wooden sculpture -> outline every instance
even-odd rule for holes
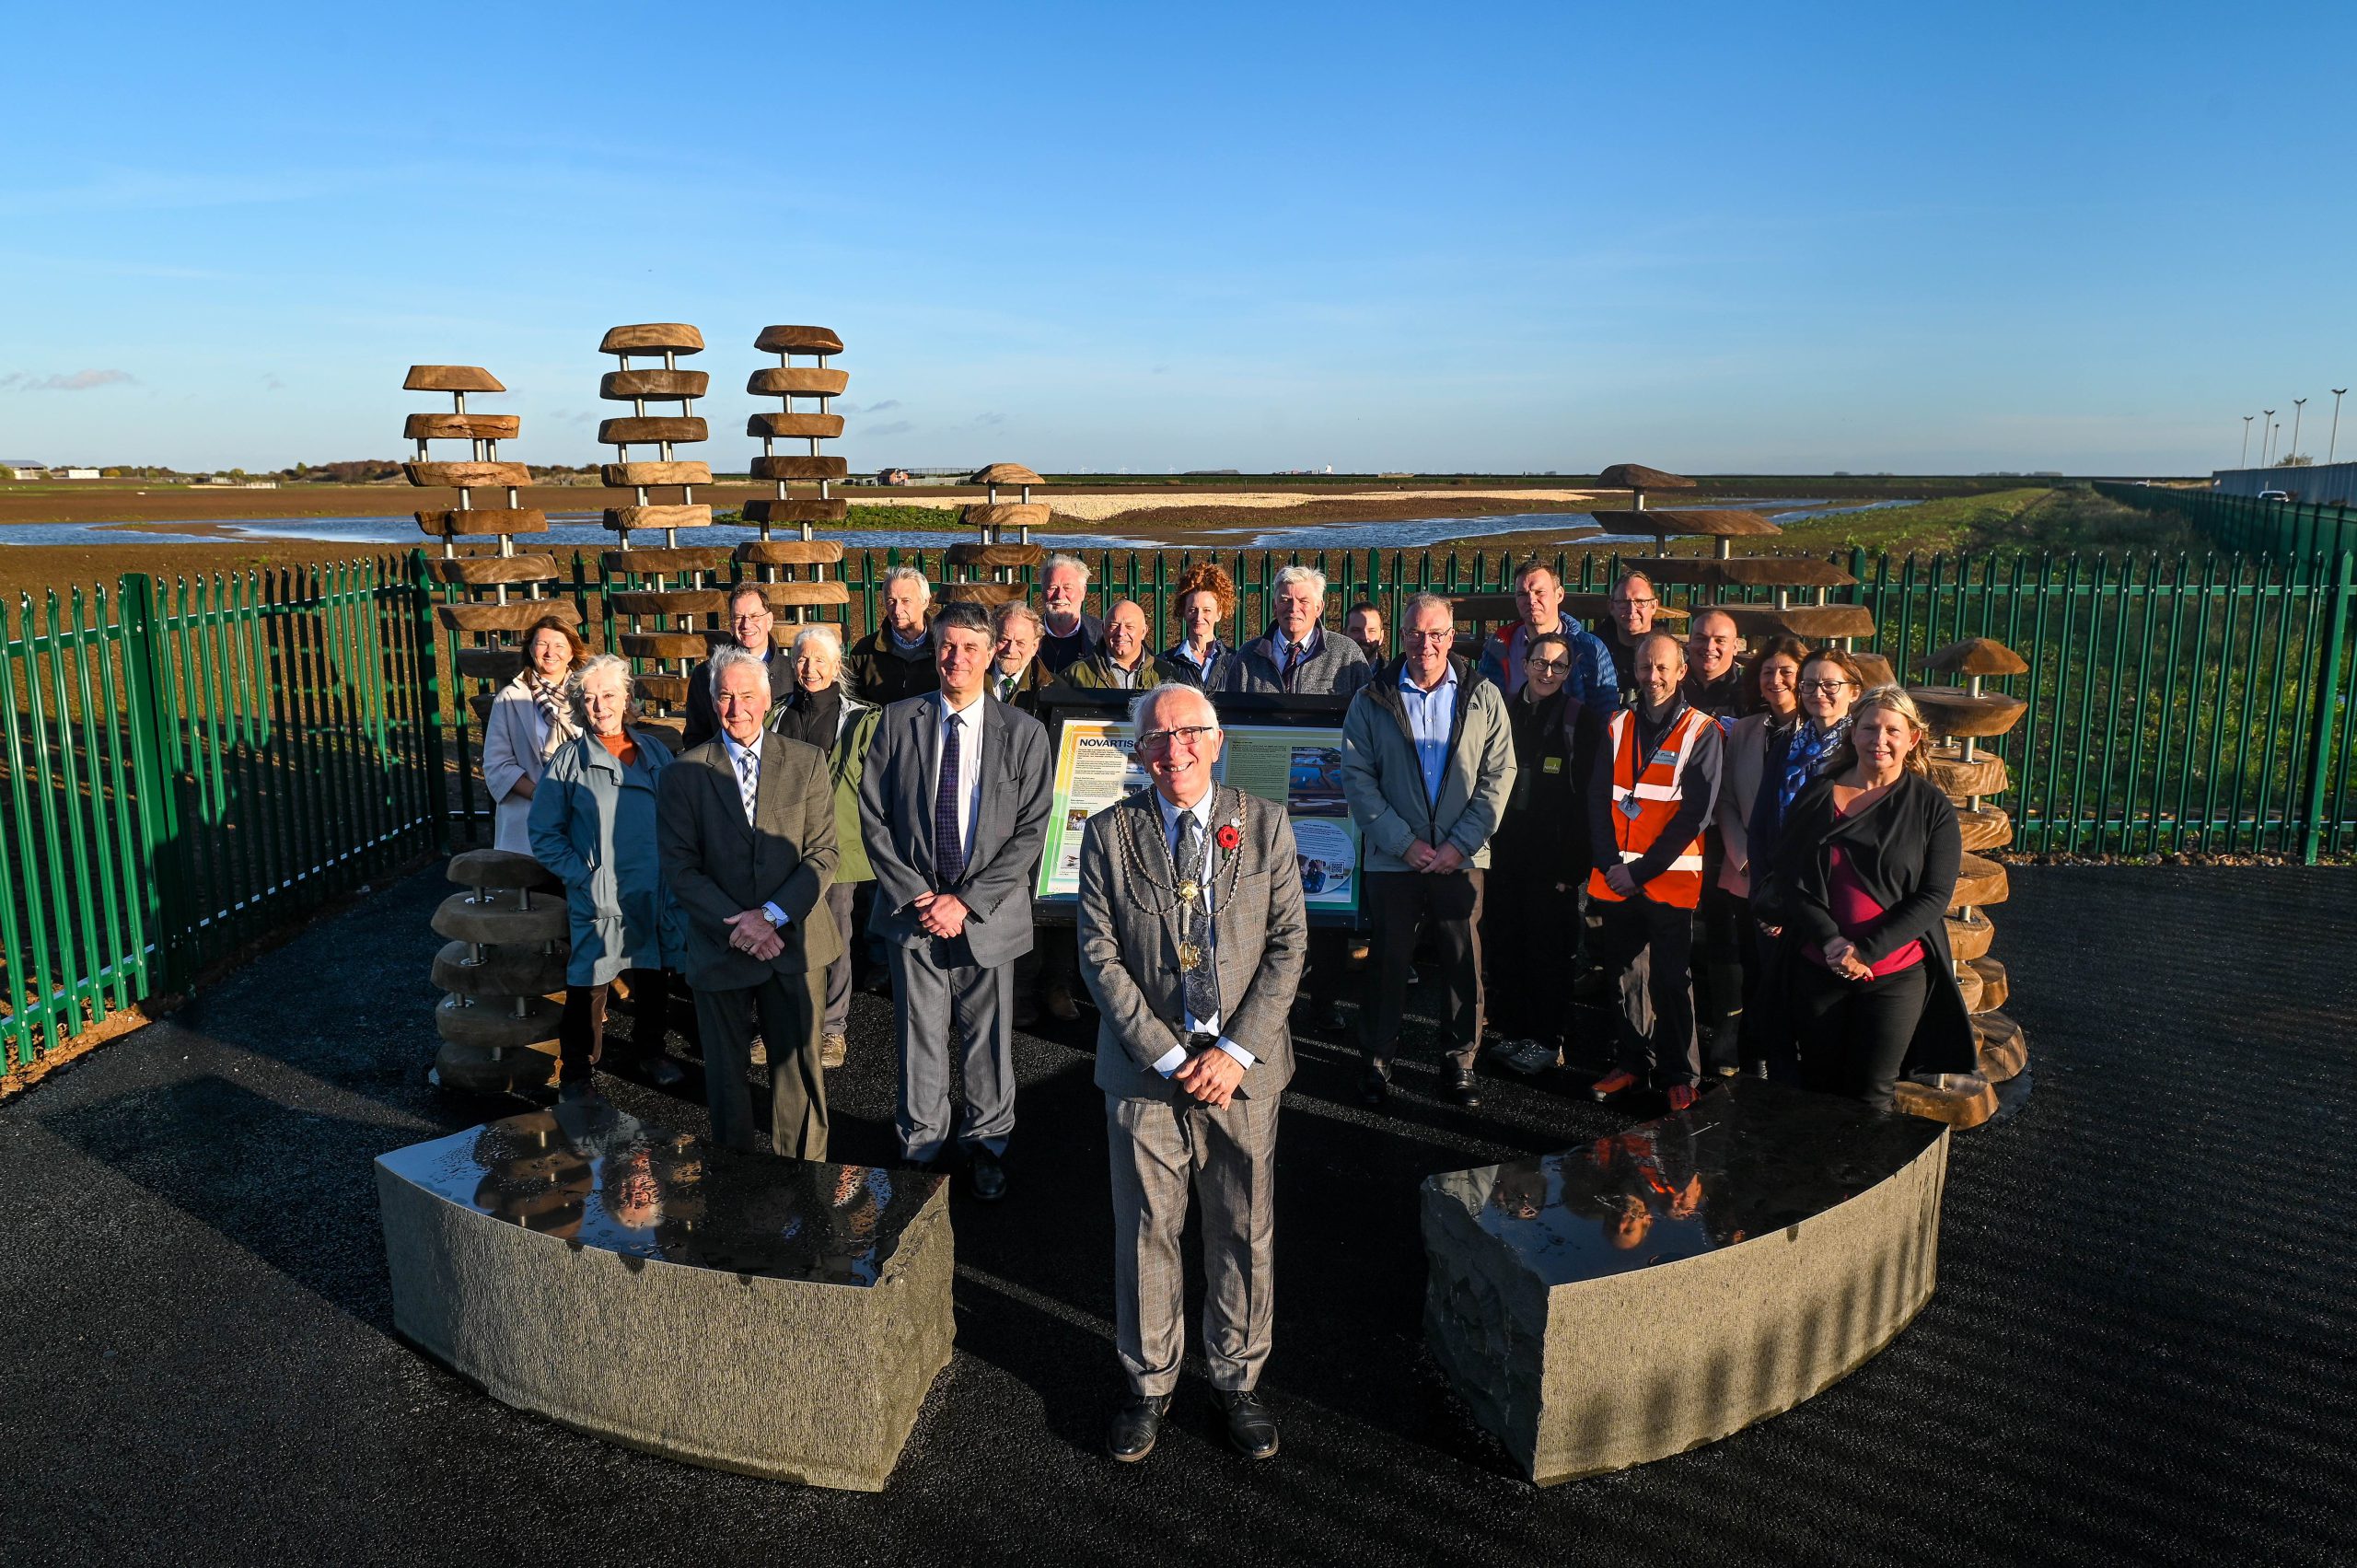
[[[1909,690],[1936,740],[1928,755],[1931,776],[1956,806],[1965,854],[1946,925],[1956,977],[1970,1014],[1980,1071],[1933,1085],[1902,1079],[1896,1097],[1898,1109],[1965,1127],[1975,1126],[1995,1112],[1999,1100],[1996,1086],[2018,1077],[2026,1063],[2026,1044],[2021,1028],[2002,1010],[2010,994],[2005,965],[1988,954],[1994,935],[1985,907],[2006,900],[2009,890],[2006,867],[1978,852],[2003,849],[2014,837],[2009,814],[1985,798],[2010,787],[2004,761],[1979,749],[1979,741],[2012,731],[2026,713],[2022,699],[1983,689],[1986,679],[2026,673],[2027,665],[2014,650],[1987,638],[1971,638],[1934,651],[1924,662],[1933,672],[1964,678],[1964,686],[1910,686]]]
[[[691,669],[710,651],[709,627],[726,616],[725,574],[732,555],[726,547],[681,547],[677,531],[712,525],[712,506],[695,500],[694,488],[713,482],[708,463],[678,458],[675,447],[708,440],[708,422],[693,413],[693,401],[708,393],[709,374],[679,368],[678,359],[705,348],[700,330],[683,323],[644,323],[614,327],[604,335],[598,352],[618,355],[619,368],[601,377],[600,398],[633,404],[632,414],[602,420],[598,439],[616,447],[616,459],[599,470],[605,486],[631,491],[631,502],[604,511],[604,525],[617,535],[618,549],[601,556],[609,579],[629,585],[610,596],[609,608],[624,621],[617,651],[652,668],[635,679],[644,722],[677,745]],[[639,547],[632,536],[652,530],[661,533],[660,546]],[[676,404],[675,413],[649,413],[648,404]],[[633,459],[632,447],[653,447],[655,457]],[[632,360],[658,357],[661,366],[633,366]]]
[[[777,366],[755,370],[747,382],[749,394],[780,398],[781,411],[749,416],[746,434],[761,439],[763,454],[751,464],[752,478],[773,482],[774,496],[749,500],[743,509],[744,521],[759,529],[759,539],[737,545],[735,557],[759,584],[778,621],[772,635],[781,645],[793,636],[794,627],[820,608],[848,606],[849,589],[841,580],[827,580],[827,568],[839,565],[844,556],[842,542],[814,538],[815,523],[841,524],[847,516],[848,502],[831,495],[831,483],[847,476],[844,459],[820,452],[820,441],[842,436],[845,421],[829,406],[847,385],[847,375],[827,363],[844,347],[838,334],[823,327],[772,324],[757,334],[755,348],[778,355]],[[789,485],[815,482],[817,495],[794,495]],[[777,442],[804,441],[807,451],[780,453]],[[815,401],[816,411],[796,409],[796,398]],[[796,354],[815,358],[815,365],[795,366]],[[785,538],[774,536],[780,527],[794,530]]]
[[[463,587],[469,601],[438,605],[437,618],[453,634],[455,673],[480,685],[467,703],[479,723],[486,722],[495,689],[517,673],[521,653],[514,641],[526,627],[549,615],[577,625],[579,614],[567,599],[545,597],[547,585],[560,578],[552,555],[517,553],[515,535],[548,531],[545,511],[520,505],[520,490],[531,482],[528,466],[499,458],[498,442],[519,436],[520,416],[469,412],[467,394],[505,392],[505,385],[484,368],[467,366],[411,366],[403,389],[449,393],[454,404],[449,412],[412,412],[406,417],[404,436],[415,444],[414,459],[403,465],[405,476],[413,486],[456,490],[458,506],[414,513],[423,532],[440,540],[440,553],[425,568],[434,582]],[[453,461],[432,460],[430,442],[456,440],[470,444],[468,459]],[[505,505],[478,506],[476,492],[497,491]],[[462,539],[473,547],[493,540],[493,553],[459,551]],[[474,772],[462,754],[461,774]]]
[[[434,1014],[441,1041],[430,1080],[441,1087],[481,1095],[547,1086],[558,1070],[557,1031],[569,955],[567,906],[562,886],[529,855],[484,849],[459,854],[449,862],[448,877],[466,889],[447,898],[435,912],[433,929],[447,940],[433,962],[433,981],[446,994]]]
[[[1030,542],[1030,529],[1048,524],[1051,507],[1031,500],[1031,487],[1044,482],[1035,471],[1018,463],[994,463],[976,472],[967,482],[985,486],[985,503],[963,508],[961,520],[977,530],[976,540],[949,547],[946,563],[957,575],[940,588],[938,597],[946,602],[970,602],[990,607],[1026,597],[1019,573],[1040,565],[1047,553],[1044,547]],[[1002,503],[998,493],[1003,486],[1017,487],[1020,500]]]

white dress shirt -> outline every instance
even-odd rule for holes
[[[1192,807],[1184,808],[1197,819],[1204,847],[1202,887],[1205,908],[1213,907],[1213,873],[1221,852],[1213,835],[1212,809],[1218,791],[1215,786],[1207,789]],[[1257,1059],[1247,1050],[1220,1033],[1222,1019],[1218,1015],[1202,1020],[1186,1013],[1182,1024],[1187,1034],[1208,1033],[1218,1036],[1214,1044],[1249,1070]],[[1156,789],[1154,796],[1159,810],[1166,844],[1171,846],[1175,866],[1178,822],[1180,809]],[[1155,1071],[1168,1079],[1190,1055],[1186,1046],[1174,1046],[1153,1064]],[[1214,933],[1207,919],[1199,935],[1204,960],[1216,973]]]
[[[761,751],[758,734],[754,745],[750,747],[742,746],[724,729],[720,737],[730,760],[732,769],[738,777],[744,776],[746,759],[750,758],[750,774],[757,793],[761,768]],[[761,908],[773,925],[781,928],[790,923],[790,916],[772,901],[765,901]]]
[[[943,727],[929,781],[928,803],[938,799],[941,756],[945,753],[947,726],[954,722],[960,726],[958,788],[963,807],[958,815],[958,827],[961,853],[970,856],[981,799],[985,692],[978,692],[961,708],[952,709],[947,693],[938,691],[938,708]],[[930,813],[925,819],[925,832],[932,832]]]

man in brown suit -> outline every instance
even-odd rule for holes
[[[755,1149],[749,1064],[755,1021],[767,1047],[772,1086],[771,1142],[776,1155],[807,1159],[826,1158],[828,1124],[820,1057],[821,978],[842,946],[835,923],[821,905],[838,861],[833,792],[826,753],[765,729],[772,701],[767,666],[758,655],[732,645],[712,656],[712,686],[721,733],[685,753],[661,777],[657,829],[663,872],[687,919],[685,975],[695,994],[714,1140],[726,1148]]]
[[[1094,1080],[1106,1096],[1116,1243],[1116,1346],[1129,1387],[1109,1426],[1108,1451],[1125,1463],[1143,1459],[1152,1448],[1184,1357],[1182,1236],[1191,1192],[1201,1198],[1206,1283],[1202,1349],[1233,1446],[1254,1459],[1277,1453],[1278,1425],[1254,1390],[1270,1349],[1272,1317],[1274,1160],[1278,1111],[1294,1061],[1287,1019],[1308,944],[1295,836],[1281,807],[1212,781],[1224,738],[1211,701],[1195,687],[1170,682],[1142,694],[1132,705],[1135,749],[1154,784],[1087,819],[1081,854],[1078,923],[1081,971],[1101,1012]]]

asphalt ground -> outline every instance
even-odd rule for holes
[[[1023,1091],[1004,1203],[956,1202],[958,1347],[882,1494],[831,1493],[703,1470],[583,1437],[493,1402],[394,1336],[370,1170],[373,1156],[499,1113],[428,1089],[430,912],[447,887],[432,872],[406,879],[236,973],[187,1013],[103,1049],[0,1109],[1,1562],[48,1563],[1245,1562],[2349,1562],[2357,1538],[2357,1249],[2350,1077],[2357,1040],[2357,873],[2344,870],[2020,867],[1997,923],[2033,1061],[2034,1089],[2013,1114],[1955,1143],[1935,1298],[1885,1353],[1806,1405],[1711,1446],[1631,1471],[1541,1491],[1526,1486],[1446,1389],[1422,1345],[1416,1185],[1426,1174],[1572,1144],[1627,1122],[1560,1085],[1495,1084],[1475,1112],[1444,1102],[1433,1061],[1410,1062],[1390,1113],[1360,1109],[1343,1050],[1309,1039],[1282,1128],[1276,1348],[1262,1388],[1284,1423],[1282,1456],[1258,1466],[1229,1455],[1199,1375],[1189,1377],[1157,1452],[1134,1469],[1101,1458],[1102,1422],[1118,1382],[1109,1343],[1110,1233],[1100,1096],[1090,1086],[1087,1025],[1017,1040]],[[887,1003],[858,999],[849,1066],[830,1075],[837,1158],[888,1159],[891,1089]],[[701,1131],[702,1103],[609,1084],[634,1114]]]

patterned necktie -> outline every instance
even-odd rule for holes
[[[741,800],[749,826],[755,824],[758,773],[758,751],[752,748],[737,748],[736,761]]]
[[[1306,655],[1306,645],[1298,643],[1287,643],[1285,660],[1281,675],[1281,683],[1286,691],[1290,691],[1294,689],[1297,669]]]
[[[966,865],[958,826],[963,803],[958,784],[963,722],[954,715],[946,719],[942,738],[934,821],[936,886],[946,888],[958,882]]]
[[[1198,890],[1181,923],[1182,940],[1189,942],[1202,955],[1195,968],[1182,970],[1182,998],[1190,1017],[1199,1028],[1217,1017],[1220,1006],[1218,990],[1213,969],[1206,842],[1195,812],[1190,808],[1178,813],[1178,840],[1175,861],[1181,885],[1193,883]]]

